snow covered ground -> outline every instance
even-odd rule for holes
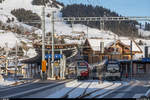
[[[91,98],[95,97],[95,96],[106,92],[107,91],[111,91],[109,90],[114,89],[118,87],[118,85],[119,87],[121,83],[115,83],[115,84],[109,87],[96,92],[85,98]]]
[[[76,87],[80,84],[81,84],[80,86],[72,91],[69,95],[69,98],[75,98],[81,95],[89,84],[91,85],[89,87],[86,91],[86,93],[88,93],[92,91],[106,87],[111,85],[111,87],[106,88],[92,94],[90,97],[92,97],[98,94],[100,94],[110,90],[118,87],[119,85],[120,87],[121,82],[115,82],[115,84],[113,85],[111,84],[114,84],[112,82],[104,81],[103,84],[99,84],[98,81],[98,80],[78,81],[77,80],[72,82],[66,83],[65,87],[61,89],[61,90],[54,93],[46,97],[47,98],[60,98],[67,93],[67,92]],[[123,86],[128,84],[127,82],[123,82]],[[89,83],[92,82],[91,84]],[[84,83],[82,84],[80,83]]]
[[[140,35],[145,37],[150,36],[150,31],[145,31],[142,29],[137,30],[139,31],[139,35]]]
[[[66,94],[66,93],[72,89],[82,83],[80,81],[79,83],[77,80],[73,81],[72,81],[68,83],[67,82],[65,87],[67,87],[60,90],[61,91],[55,92],[55,93],[48,96],[45,98],[59,98]]]
[[[5,79],[0,79],[0,88],[3,88],[4,87],[15,83],[15,80],[11,78],[6,79],[4,80]]]

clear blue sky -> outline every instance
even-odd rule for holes
[[[150,16],[150,0],[56,0],[62,2],[66,5],[68,4],[72,4],[74,3],[81,4],[79,3],[87,4],[98,5],[102,6],[106,8],[108,8],[112,11],[114,11],[124,16]]]

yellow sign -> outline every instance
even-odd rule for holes
[[[46,60],[43,60],[42,63],[42,71],[46,71]]]

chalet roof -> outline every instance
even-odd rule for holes
[[[100,42],[104,42],[104,47],[107,48],[114,44],[115,42],[115,40],[113,39],[88,39],[89,44],[91,47],[93,51],[100,51]],[[141,52],[141,48],[136,44],[134,40],[132,40],[132,51]],[[117,43],[119,41],[121,43],[126,46],[130,46],[130,44],[131,40],[129,39],[121,39],[119,40],[118,38]]]
[[[111,44],[109,43],[111,43],[115,40],[111,40],[107,39],[106,40],[102,39],[88,39],[88,41],[91,47],[94,51],[100,51],[100,42],[104,42],[104,47],[108,47],[106,46]]]

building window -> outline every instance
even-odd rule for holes
[[[128,60],[129,58],[129,56],[123,56],[123,59]]]
[[[127,47],[125,47],[125,50],[129,50],[129,48]]]
[[[105,60],[110,58],[107,56],[102,56],[102,60]]]
[[[142,64],[138,64],[137,67],[137,72],[140,73],[144,73],[145,72],[144,69],[144,65]]]

